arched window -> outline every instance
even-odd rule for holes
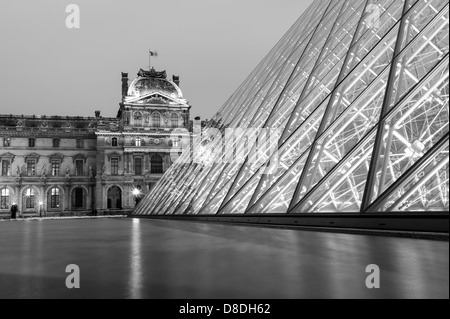
[[[5,188],[2,188],[0,192],[0,209],[9,209],[10,203],[10,193],[9,189]]]
[[[172,112],[171,119],[171,127],[174,128],[178,127],[178,121],[179,119],[177,114],[173,113]]]
[[[140,127],[142,126],[142,113],[140,112],[135,112],[134,115],[134,125]]]
[[[35,207],[35,192],[33,188],[29,188],[26,190],[25,197],[25,208],[30,209]]]
[[[139,146],[137,147],[141,146],[142,142],[141,138],[139,137],[138,136],[135,140],[135,146]]]
[[[55,209],[60,207],[60,192],[59,188],[52,188],[50,191],[50,208]]]
[[[107,208],[110,209],[121,209],[122,207],[122,193],[120,188],[116,186],[111,186],[113,187],[110,187],[107,193]]]
[[[161,125],[161,118],[159,113],[156,112],[152,114],[152,126],[155,127],[160,127]]]
[[[117,147],[118,145],[118,139],[115,137],[113,137],[112,140],[112,145],[113,147]]]
[[[163,160],[161,156],[156,154],[151,157],[151,173],[158,174],[164,173],[163,172]]]

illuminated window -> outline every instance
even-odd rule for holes
[[[28,188],[26,192],[25,199],[25,206],[27,209],[34,208],[35,206],[35,194],[34,189],[30,188]]]
[[[139,137],[138,136],[135,140],[135,146],[141,146],[142,142],[141,138]]]
[[[11,139],[9,138],[5,138],[4,137],[3,142],[4,147],[10,147],[11,143]]]
[[[60,206],[60,191],[58,188],[54,188],[52,189],[51,190],[50,203],[50,207],[53,208],[59,208]]]
[[[2,176],[7,176],[9,175],[10,161],[8,160],[3,160],[2,163],[2,171],[1,169]]]
[[[36,160],[27,160],[27,175],[30,176],[35,176],[36,174]]]
[[[52,160],[52,175],[54,176],[58,176],[60,171],[60,161],[58,160]]]
[[[1,188],[0,199],[0,209],[7,209],[9,208],[10,194],[9,190],[7,188],[3,188],[2,190]]]

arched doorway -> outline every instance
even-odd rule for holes
[[[122,209],[122,192],[120,188],[116,186],[113,186],[109,188],[107,195],[107,208],[110,209]]]
[[[84,188],[78,187],[73,190],[73,208],[76,209],[80,209],[84,208],[85,204],[84,206],[85,200],[84,201],[85,196]]]

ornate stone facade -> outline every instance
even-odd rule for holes
[[[174,149],[181,151],[184,146],[180,141],[189,135],[187,131],[189,124],[190,106],[183,96],[179,86],[179,79],[176,75],[172,80],[167,80],[165,71],[157,72],[153,69],[149,71],[140,70],[136,79],[128,87],[128,75],[122,72],[122,99],[117,117],[102,117],[97,110],[95,117],[30,116],[0,115],[0,217],[9,215],[10,205],[17,204],[19,208],[19,216],[89,214],[96,211],[100,214],[122,211],[129,212],[135,205],[137,200],[153,186],[172,163],[170,154]]]

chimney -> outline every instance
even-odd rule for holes
[[[128,73],[126,73],[122,72],[122,97],[123,97],[127,96],[128,88]]]
[[[180,77],[176,75],[173,75],[173,81],[178,87],[180,83]]]

